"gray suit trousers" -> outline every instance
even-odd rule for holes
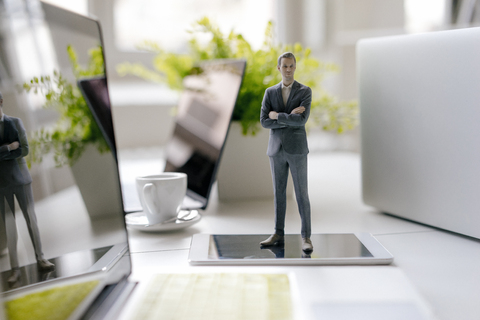
[[[19,266],[17,250],[17,242],[18,238],[16,225],[15,220],[15,216],[14,195],[13,190],[8,190],[4,188],[4,189],[0,191],[0,213],[4,228],[6,229],[1,232],[5,232],[9,254],[11,268],[18,268]],[[6,211],[6,202],[12,210]]]
[[[311,234],[311,212],[308,191],[307,166],[307,154],[287,154],[282,147],[281,150],[273,156],[270,157],[270,163],[274,188],[275,204],[275,233],[282,236],[284,235],[286,208],[287,201],[286,196],[286,191],[288,176],[288,170],[290,169],[293,181],[298,208],[301,219],[301,232],[302,238],[310,238]]]
[[[0,213],[5,227],[7,244],[9,252],[11,268],[19,267],[17,251],[17,244],[18,238],[15,215],[14,195],[16,197],[25,219],[30,237],[31,238],[37,260],[42,259],[43,255],[40,238],[40,234],[34,208],[34,202],[31,184],[12,187],[7,193],[0,192]],[[5,199],[10,208],[10,212],[6,210]]]

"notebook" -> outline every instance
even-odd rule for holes
[[[197,319],[211,320],[215,319],[246,320],[254,319],[259,320],[294,320],[290,281],[288,274],[260,273],[217,272],[215,273],[167,273],[154,275],[145,289],[141,293],[135,306],[130,312],[126,312],[122,319],[169,319],[186,320]]]

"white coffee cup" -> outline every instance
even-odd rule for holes
[[[182,202],[186,194],[187,186],[187,175],[184,173],[170,172],[161,174],[139,177],[136,178],[136,185],[139,198],[143,209],[150,224],[157,224],[177,216],[180,210]]]

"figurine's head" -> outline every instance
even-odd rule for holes
[[[282,75],[282,79],[284,83],[289,84],[293,82],[295,70],[296,70],[296,59],[293,53],[289,52],[286,52],[279,56],[278,61],[277,68],[280,72]]]

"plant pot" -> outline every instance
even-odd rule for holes
[[[230,128],[221,161],[217,178],[218,182],[218,195],[220,201],[263,199],[273,199],[273,186],[269,158],[266,154],[269,136],[269,130],[263,128],[254,136],[249,135],[247,136],[243,135],[240,122],[232,122]],[[287,187],[287,196],[291,197],[293,193],[293,185],[289,176],[289,181]]]
[[[118,175],[117,166],[111,152],[100,154],[95,146],[88,145],[76,163],[71,168],[73,175],[81,194],[91,220],[117,217],[123,211],[121,199],[121,194]]]

